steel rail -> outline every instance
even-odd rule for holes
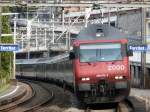
[[[9,112],[20,112],[18,111],[24,112],[33,111],[38,109],[39,107],[40,109],[40,106],[45,104],[49,101],[53,99],[54,95],[52,91],[47,90],[45,87],[41,86],[41,84],[38,84],[37,80],[35,83],[35,81],[33,82],[26,80],[20,80],[23,82],[27,84],[32,87],[33,91],[34,91],[34,95],[25,101],[23,102],[18,103],[20,104],[15,105],[12,107],[10,107],[3,110]],[[43,99],[42,97],[39,99],[38,99],[40,95],[43,95]],[[45,91],[46,93],[41,93],[38,91],[43,91],[43,92]]]
[[[25,96],[21,96],[23,97],[13,102],[11,102],[8,104],[1,107],[0,110],[1,111],[3,112],[4,110],[4,112],[9,111],[13,109],[18,107],[18,105],[22,104],[29,101],[29,100],[35,96],[35,92],[31,84],[26,84],[29,86],[30,90],[31,91],[27,90],[29,91],[23,95]],[[32,93],[29,92],[33,91],[32,92]]]
[[[49,93],[49,97],[46,98],[48,99],[42,99],[44,100],[39,103],[35,105],[30,108],[27,109],[23,112],[30,112],[38,109],[39,107],[40,109],[40,105],[41,106],[52,100],[53,100],[54,96],[54,95],[53,91],[50,91],[39,82],[37,81],[32,82],[40,86]],[[38,94],[38,93],[37,92],[37,94]]]

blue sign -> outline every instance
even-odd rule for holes
[[[3,44],[1,45],[0,46],[0,51],[15,51],[19,50],[19,45],[15,44]]]
[[[147,51],[148,47],[147,45],[129,45],[128,49],[129,47],[129,50],[136,51]]]

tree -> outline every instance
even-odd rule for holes
[[[10,69],[10,65],[12,65],[12,60],[9,60],[14,58],[12,58],[13,54],[12,52],[0,52],[1,58],[0,74],[1,83],[4,84],[8,82],[10,80],[12,71]],[[2,16],[2,33],[6,34],[10,34],[11,32],[10,26],[8,20],[9,22],[9,16]],[[1,43],[13,43],[13,39],[12,36],[9,36],[5,37],[1,37]],[[3,7],[2,10],[2,12],[9,12],[9,8],[7,7]]]

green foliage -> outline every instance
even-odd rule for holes
[[[0,84],[7,83],[11,77],[10,75],[12,72],[10,69],[10,65],[12,65],[12,60],[9,59],[13,59],[12,56],[13,58],[13,53],[11,52],[0,52],[1,57],[0,70]],[[8,23],[9,19],[9,16],[2,16],[2,33],[6,34],[10,34],[11,32],[10,26],[9,25],[9,21]],[[9,36],[5,37],[1,37],[1,43],[5,44],[6,43],[13,43],[13,38],[12,36]],[[9,12],[9,7],[3,7],[2,12]]]
[[[6,33],[4,34],[8,33],[12,33],[11,32],[9,24],[9,21],[8,23],[9,19],[9,16],[2,16],[2,33]],[[8,13],[9,12],[9,8],[7,7],[3,7],[2,12],[4,13]],[[7,39],[6,38],[6,40],[7,40]]]

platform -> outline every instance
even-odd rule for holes
[[[132,98],[132,99],[129,100],[133,100],[133,98],[132,95],[133,96],[135,97],[137,101],[134,103],[139,106],[135,107],[137,108],[142,108],[140,106],[142,105],[140,104],[144,105],[142,107],[145,105],[145,108],[146,112],[150,112],[150,89],[142,89],[132,88],[130,93],[130,97],[128,98]],[[138,102],[144,102],[142,103],[144,104],[140,103],[138,105]]]
[[[150,107],[150,89],[142,89],[132,88],[130,94],[130,96],[134,96],[141,100],[142,100],[149,104]]]
[[[142,98],[147,97],[148,98],[149,97],[150,99],[150,89],[142,89],[132,88],[130,94],[131,96],[144,97]]]
[[[5,105],[11,102],[13,102],[17,100],[26,94],[27,90],[26,86],[24,86],[26,85],[20,82],[16,82],[18,83],[15,85],[13,85],[13,84],[9,86],[6,90],[0,93],[0,106]]]

